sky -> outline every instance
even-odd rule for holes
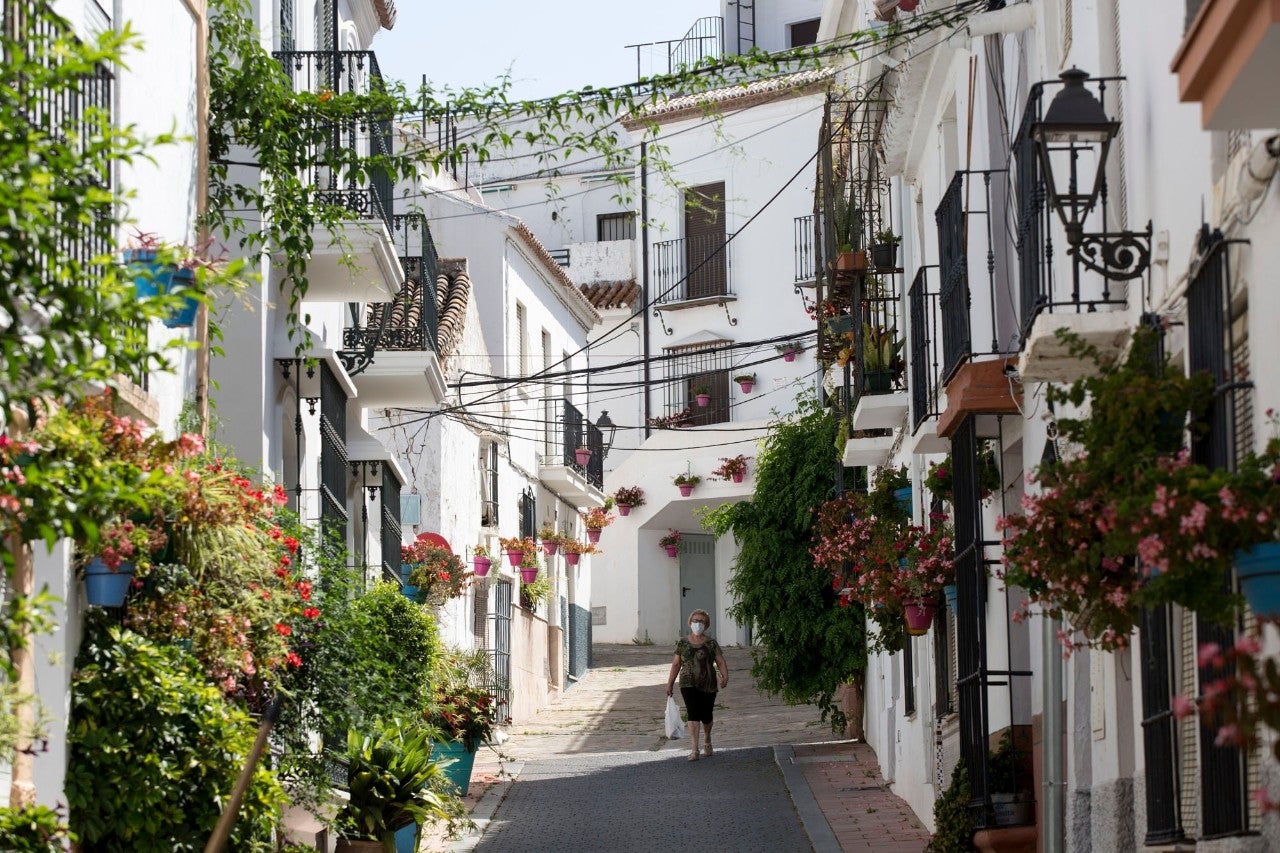
[[[380,32],[372,44],[384,75],[405,82],[412,91],[425,73],[435,87],[492,85],[510,66],[513,98],[531,99],[577,89],[587,85],[604,86],[632,82],[636,77],[636,51],[624,45],[681,38],[698,17],[719,14],[719,0],[642,0],[630,3],[596,0],[400,0],[394,30]],[[641,73],[653,73],[654,50],[646,50]]]

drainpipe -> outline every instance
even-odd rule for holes
[[[1058,619],[1041,618],[1042,625],[1043,721],[1043,853],[1064,853],[1064,830],[1065,760],[1063,740],[1063,715],[1062,706],[1064,691],[1062,658],[1059,649],[1058,632],[1062,626]]]
[[[997,10],[974,15],[958,26],[947,39],[948,45],[955,49],[968,50],[972,39],[990,35],[1006,34],[1024,31],[1035,27],[1036,15],[1033,5],[1029,2],[1021,2]]]
[[[643,327],[644,432],[645,440],[650,436],[649,421],[651,417],[651,393],[650,389],[651,375],[650,346],[650,313],[648,309],[650,296],[649,264],[648,220],[647,165],[647,141],[642,140],[640,144],[640,185],[641,219],[640,236],[642,243],[642,287],[641,304]]]

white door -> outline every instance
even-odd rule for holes
[[[688,633],[687,622],[690,612],[695,609],[704,609],[710,614],[715,614],[715,570],[714,539],[711,535],[683,534],[680,553],[680,595],[678,603],[679,637]]]

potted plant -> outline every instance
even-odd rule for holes
[[[532,583],[537,577],[540,567],[536,555],[537,554],[525,553],[519,565],[519,572],[523,583]]]
[[[625,517],[630,514],[631,509],[645,504],[644,491],[640,486],[624,486],[615,491],[613,497],[620,515]]]
[[[536,609],[539,604],[549,598],[551,593],[551,586],[550,581],[545,575],[539,574],[532,580],[523,580],[520,589],[521,602],[526,608],[531,610]]]
[[[894,269],[897,265],[897,251],[900,239],[892,230],[886,229],[879,232],[874,236],[871,248],[871,260],[877,271],[885,271]]]
[[[788,343],[776,345],[776,349],[782,356],[784,361],[789,363],[794,362],[797,355],[805,350],[799,342],[788,342]]]
[[[477,545],[472,550],[472,558],[474,573],[477,577],[486,577],[490,570],[492,562],[488,549],[485,545]]]
[[[989,441],[982,441],[979,446],[977,468],[980,499],[985,502],[1001,488],[1001,477],[993,443]],[[949,452],[942,462],[930,464],[923,482],[926,489],[935,498],[949,502],[953,501],[953,482],[954,462]]]
[[[437,685],[425,713],[425,721],[444,737],[433,746],[432,755],[441,764],[445,778],[457,788],[460,797],[467,794],[476,751],[489,741],[497,725],[504,719],[500,714],[499,702],[486,685],[492,683],[494,674],[484,651],[469,653],[448,651],[437,665],[434,681]]]
[[[753,373],[736,375],[733,380],[738,383],[743,394],[751,394],[756,380],[756,375]]]
[[[541,542],[544,555],[549,557],[553,556],[557,553],[560,543],[560,538],[556,530],[550,523],[545,523],[539,531],[538,538]]]
[[[173,297],[182,296],[180,300],[172,299],[174,306],[170,314],[163,319],[164,326],[171,328],[186,328],[192,326],[201,301],[197,281],[197,270],[202,268],[217,273],[222,261],[203,257],[204,251],[200,248],[167,246],[155,233],[135,231],[123,253],[124,262],[128,265],[134,278],[135,292],[138,298]]]
[[[526,556],[536,554],[537,546],[533,539],[528,537],[500,537],[499,541],[508,558],[509,564],[513,567],[519,567]]]
[[[590,462],[593,452],[589,447],[584,446],[580,446],[575,449],[575,459],[578,466],[585,468]]]
[[[589,542],[594,545],[599,542],[602,529],[613,523],[614,517],[606,508],[594,507],[581,515],[587,533]]]
[[[927,530],[922,526],[908,525],[901,530],[894,544],[895,551],[900,555],[896,585],[902,602],[908,635],[921,636],[929,630],[938,605],[939,593],[954,577],[954,540],[951,528],[943,515],[936,513],[930,516],[931,527]]]
[[[392,853],[395,849],[395,832],[405,826],[447,816],[442,801],[429,787],[440,772],[438,765],[432,761],[430,732],[425,728],[411,728],[397,721],[382,727],[375,735],[364,735],[352,729],[348,733],[344,757],[348,768],[348,800],[338,812],[335,821],[339,831],[338,851]]]
[[[449,599],[461,595],[465,588],[468,575],[460,558],[448,550],[439,546],[425,534],[420,534],[412,546],[402,546],[402,568],[408,566],[408,573],[404,580],[404,591],[407,596],[416,601],[437,606],[444,604]]]
[[[925,853],[951,853],[972,850],[973,824],[973,814],[970,808],[971,796],[967,770],[962,758],[953,769],[949,785],[945,792],[935,801],[934,808],[936,830],[929,843]]]
[[[698,407],[708,407],[711,397],[711,390],[709,385],[701,384],[693,388],[693,393],[696,399]]]
[[[597,553],[592,545],[572,538],[567,538],[562,541],[561,546],[567,566],[577,566],[583,554]]]
[[[673,478],[673,482],[678,488],[682,496],[686,497],[690,496],[695,486],[700,483],[702,478],[698,475],[687,473],[682,473]]]
[[[1012,826],[1028,824],[1034,820],[1031,811],[1033,804],[1023,796],[1018,782],[1020,758],[1010,731],[1006,730],[1001,737],[996,750],[987,754],[987,778],[996,826]]]
[[[659,539],[659,546],[666,550],[667,556],[673,558],[678,556],[681,539],[681,535],[676,529],[669,529],[668,533]]]
[[[900,353],[903,343],[899,340],[895,330],[882,327],[872,327],[868,324],[863,325],[863,369],[865,380],[865,389],[867,393],[884,393],[892,390],[894,384],[904,366]]]
[[[123,605],[136,571],[149,569],[153,557],[165,547],[168,538],[161,523],[149,523],[125,519],[115,521],[102,528],[97,553],[83,567],[86,601],[90,606],[119,607]]]
[[[742,483],[747,471],[748,457],[742,454],[733,457],[721,458],[719,467],[713,470],[712,474],[724,480],[731,480],[735,483]]]

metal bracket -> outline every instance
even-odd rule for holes
[[[738,326],[738,321],[730,314],[727,301],[720,301],[718,304],[725,312],[727,320],[731,326]]]
[[[653,316],[658,319],[666,335],[671,337],[673,334],[673,330],[667,326],[661,309],[655,307],[653,310]]]
[[[1149,267],[1151,251],[1152,224],[1149,220],[1145,231],[1102,232],[1081,234],[1075,244],[1069,249],[1069,253],[1080,265],[1113,281],[1126,281],[1141,277]]]

